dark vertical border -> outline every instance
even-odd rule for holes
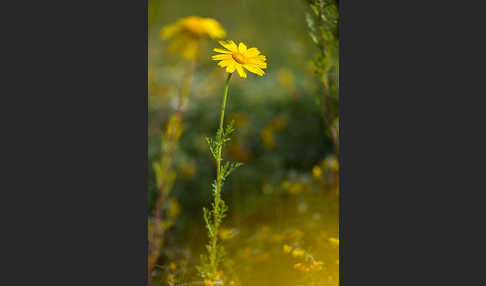
[[[473,7],[476,2],[423,1],[419,2],[373,0],[369,1],[340,1],[340,192],[340,285],[473,285],[485,279],[477,267],[482,255],[477,250],[483,243],[484,217],[477,212],[483,209],[484,199],[475,198],[484,188],[481,163],[484,157],[484,139],[479,139],[484,133],[484,104],[477,101],[484,98],[484,83],[483,76],[484,54],[483,33],[483,7]],[[470,254],[477,254],[477,259],[471,259]]]
[[[59,1],[8,2],[18,7],[2,7],[2,14],[12,16],[2,38],[3,54],[2,67],[7,73],[2,80],[2,102],[1,106],[3,119],[1,147],[3,169],[1,183],[2,196],[7,195],[12,198],[2,197],[2,211],[10,207],[9,213],[2,213],[2,252],[3,264],[8,265],[2,272],[0,285],[147,285],[147,56],[148,52],[147,1],[89,1]]]

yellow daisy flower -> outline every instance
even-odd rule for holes
[[[245,71],[243,68],[262,77],[264,73],[263,69],[267,69],[266,57],[260,53],[258,49],[253,47],[248,49],[244,43],[240,42],[238,47],[234,41],[219,41],[220,45],[226,49],[215,48],[214,51],[220,53],[220,54],[212,56],[212,60],[219,60],[218,66],[222,67],[226,67],[226,72],[232,73],[236,70],[241,78],[246,78],[247,76]]]
[[[292,251],[292,256],[297,258],[298,257],[303,257],[305,253],[305,251],[300,249],[294,249],[293,253]]]
[[[226,32],[218,22],[211,18],[204,18],[195,16],[191,16],[180,19],[176,23],[168,25],[162,28],[161,33],[161,37],[165,40],[169,40],[171,41],[169,49],[172,53],[178,53],[187,59],[191,59],[195,57],[199,49],[199,40],[207,35],[208,36],[213,39],[221,38],[225,36]]]

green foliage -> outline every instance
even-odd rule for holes
[[[317,68],[317,72],[320,76],[338,65],[338,55],[339,43],[338,39],[339,35],[339,15],[335,0],[311,0],[309,5],[312,11],[306,14],[306,20],[309,35],[321,52],[314,61]]]
[[[323,112],[323,116],[327,125],[329,134],[333,141],[335,155],[339,155],[338,125],[339,126],[338,120],[333,112],[338,108],[337,104],[338,102],[337,98],[339,93],[338,89],[339,57],[339,13],[336,1],[332,0],[309,0],[310,12],[306,14],[306,20],[310,37],[319,50],[319,53],[314,60],[314,64],[316,68],[315,72],[322,85],[322,96],[315,96]]]

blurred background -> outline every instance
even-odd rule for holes
[[[161,39],[161,29],[183,17],[192,16],[210,17],[218,21],[228,34],[222,40],[242,41],[249,47],[257,47],[267,58],[268,67],[262,77],[249,73],[245,80],[234,74],[231,80],[226,111],[226,121],[235,120],[236,131],[224,152],[225,159],[245,163],[231,175],[224,187],[222,196],[229,207],[220,236],[227,253],[225,260],[225,285],[338,285],[339,254],[338,164],[327,129],[320,99],[322,87],[313,62],[320,52],[309,35],[306,13],[312,13],[308,2],[301,0],[209,0],[187,1],[149,0],[149,49],[148,53],[149,117],[149,204],[148,217],[153,218],[160,191],[153,165],[166,155],[167,127],[172,116],[176,113],[180,114],[180,136],[171,151],[170,172],[174,175],[162,208],[166,224],[159,252],[151,273],[152,285],[200,285],[204,283],[196,269],[208,239],[202,215],[202,208],[211,204],[211,185],[216,173],[216,166],[204,138],[214,136],[218,127],[221,101],[226,74],[211,58],[213,48],[220,48],[218,42],[208,37],[201,39],[199,54],[191,61],[169,52],[169,41]],[[322,262],[322,268],[315,272],[302,270],[295,264],[306,263],[296,250],[303,250],[314,259]],[[183,87],[187,88],[187,99],[178,110],[178,97]],[[337,103],[338,87],[328,89],[333,99]]]

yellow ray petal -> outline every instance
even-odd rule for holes
[[[244,54],[247,50],[247,48],[245,44],[241,42],[240,41],[239,46],[238,48],[240,53]]]
[[[265,61],[266,59],[267,58],[263,55],[258,55],[256,56],[248,57],[246,58],[250,59]]]
[[[252,59],[248,60],[248,64],[251,64],[256,66],[260,68],[267,68],[267,63],[263,61],[259,60]]]
[[[236,67],[237,67],[237,64],[232,61],[227,67],[226,70],[226,72],[231,73],[233,73],[234,72]]]
[[[260,54],[260,51],[256,48],[251,48],[247,50],[246,51],[244,54],[246,57],[252,57],[256,56]]]
[[[224,60],[219,62],[218,65],[218,66],[223,67],[225,67],[229,65],[234,62],[231,58],[230,60]]]
[[[225,48],[231,51],[237,51],[238,49],[235,43],[233,42],[235,41],[226,41],[228,42],[223,41],[219,41],[219,44]]]
[[[238,73],[241,78],[245,78],[247,77],[246,73],[243,68],[242,65],[238,64],[237,66],[236,64],[236,69]]]
[[[214,60],[225,60],[230,59],[233,57],[229,54],[219,54],[217,55],[213,55],[212,58]]]
[[[251,72],[256,74],[260,76],[263,76],[264,72],[263,70],[256,66],[251,64],[246,64],[242,66],[244,67],[244,68]]]
[[[216,48],[214,48],[213,51],[226,54],[231,54],[232,52],[227,50]]]

